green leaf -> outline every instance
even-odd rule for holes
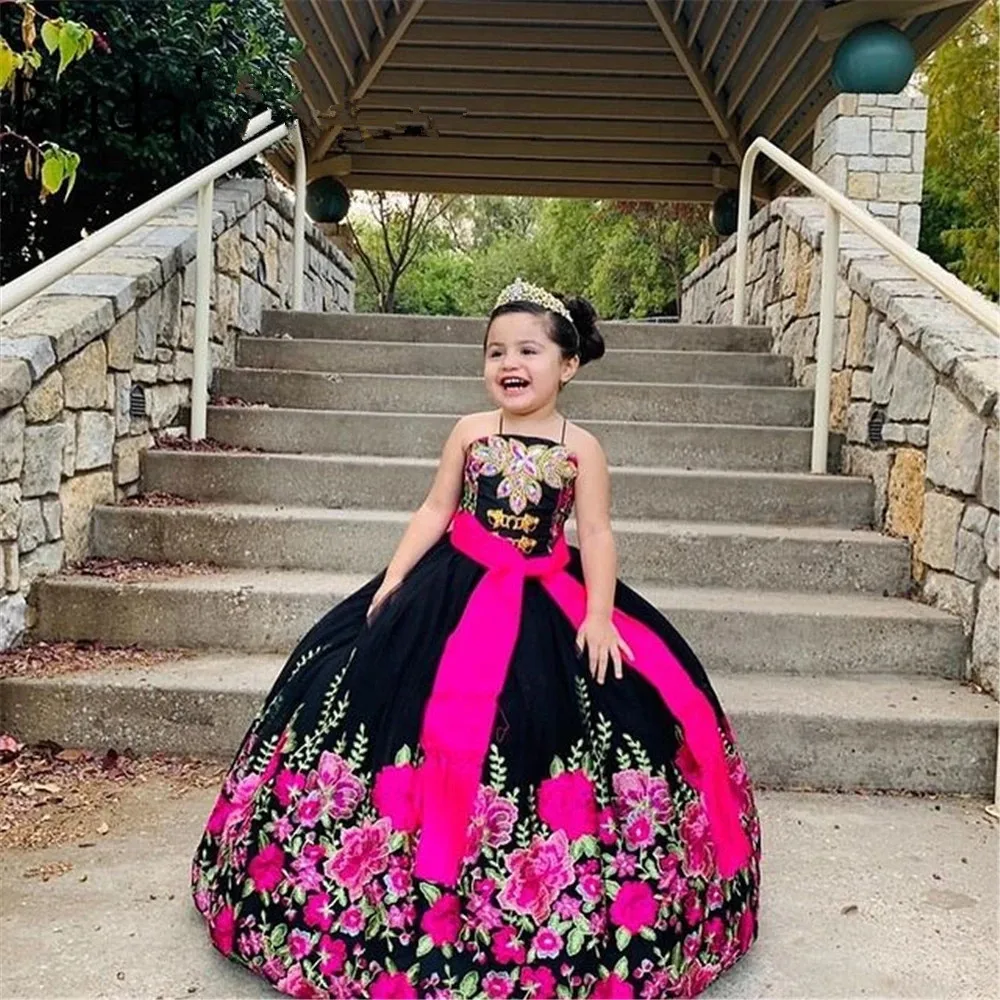
[[[5,41],[0,38],[0,89],[6,87],[13,75],[15,67],[15,60],[13,52]]]
[[[45,149],[41,177],[43,190],[49,194],[57,192],[62,184],[65,176],[65,168],[63,160],[58,149]]]
[[[644,927],[640,932],[641,937],[646,940],[656,940],[656,935],[653,929],[649,927]]]
[[[429,934],[425,934],[421,936],[417,946],[416,953],[418,958],[424,957],[433,950],[433,941]]]
[[[459,992],[461,996],[470,1000],[476,996],[478,991],[478,975],[474,972],[469,972],[461,981],[459,985]]]
[[[624,927],[619,927],[616,933],[616,944],[619,951],[625,951],[628,947],[631,941],[632,937],[631,933]]]
[[[553,777],[557,777],[565,772],[565,765],[559,756],[555,756],[552,761],[550,767],[550,775]]]
[[[409,746],[405,745],[396,753],[394,761],[395,765],[400,766],[410,763],[412,759],[412,755]]]
[[[71,23],[65,23],[60,30],[58,44],[60,59],[59,67],[57,71],[57,80],[66,68],[77,55],[77,43],[76,36]]]
[[[577,955],[582,949],[584,945],[585,939],[583,932],[575,926],[569,933],[567,939],[567,954],[571,956]]]
[[[285,941],[287,934],[287,925],[281,924],[275,927],[271,933],[270,938],[270,943],[273,949],[279,948]]]
[[[614,967],[614,974],[620,979],[627,980],[629,971],[627,957],[622,956]]]
[[[44,44],[47,50],[50,55],[55,53],[59,46],[60,40],[60,31],[62,23],[59,19],[46,21],[41,28],[41,36]]]
[[[425,882],[421,882],[419,886],[421,893],[431,906],[438,901],[441,895],[441,891],[437,887],[430,883]]]

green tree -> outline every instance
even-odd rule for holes
[[[924,77],[928,101],[928,125],[924,211],[920,247],[957,274],[965,282],[996,298],[1000,290],[997,253],[1000,248],[1000,116],[998,112],[998,56],[1000,15],[996,0],[986,3],[929,59]]]
[[[203,0],[65,0],[35,3],[41,15],[85,22],[110,42],[110,51],[94,50],[59,78],[53,60],[45,60],[31,79],[31,93],[6,91],[0,98],[0,111],[7,126],[25,135],[41,135],[81,156],[75,195],[64,204],[54,198],[40,205],[23,170],[23,149],[14,155],[0,146],[0,208],[6,232],[19,234],[3,241],[0,281],[7,281],[98,228],[239,145],[245,121],[265,104],[280,118],[288,118],[296,91],[289,66],[300,44],[287,27],[279,0],[242,0],[238,3]],[[242,173],[260,170],[250,163]]]

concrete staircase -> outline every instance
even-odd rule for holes
[[[601,436],[613,467],[614,509],[622,575],[668,615],[703,658],[737,729],[754,777],[761,786],[988,794],[992,787],[996,732],[995,702],[962,686],[966,642],[959,620],[905,599],[909,578],[908,545],[870,530],[874,497],[868,481],[807,475],[812,393],[790,386],[789,360],[769,354],[767,329],[608,323],[604,328],[610,354],[566,391],[566,412]],[[215,570],[174,573],[138,583],[118,583],[86,575],[49,578],[36,589],[36,639],[81,639],[193,650],[194,655],[151,669],[3,682],[0,724],[25,738],[229,756],[294,641],[324,610],[384,565],[431,480],[436,455],[456,415],[488,405],[478,375],[482,321],[433,318],[267,313],[262,337],[241,341],[237,368],[218,373],[217,396],[254,404],[211,407],[209,437],[245,451],[153,451],[144,461],[143,488],[195,501],[184,505],[107,507],[94,512],[92,555],[170,563],[212,563]]]

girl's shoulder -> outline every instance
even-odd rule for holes
[[[472,442],[495,432],[498,427],[498,412],[494,410],[467,414],[458,419],[452,432],[460,441],[464,449]]]
[[[580,461],[604,461],[604,451],[599,439],[594,434],[574,423],[567,421],[565,435],[565,441],[567,448],[575,454]]]

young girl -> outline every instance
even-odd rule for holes
[[[724,714],[698,660],[661,613],[616,579],[616,551],[609,520],[609,472],[598,440],[557,413],[559,393],[581,366],[605,353],[593,310],[584,299],[567,301],[519,280],[502,292],[485,331],[485,384],[498,409],[460,418],[446,443],[431,491],[411,521],[387,570],[326,614],[302,640],[281,673],[236,756],[197,851],[192,872],[194,897],[216,947],[289,995],[301,997],[693,997],[748,950],[757,933],[759,827],[749,782]],[[568,547],[563,528],[574,506],[580,549]]]

